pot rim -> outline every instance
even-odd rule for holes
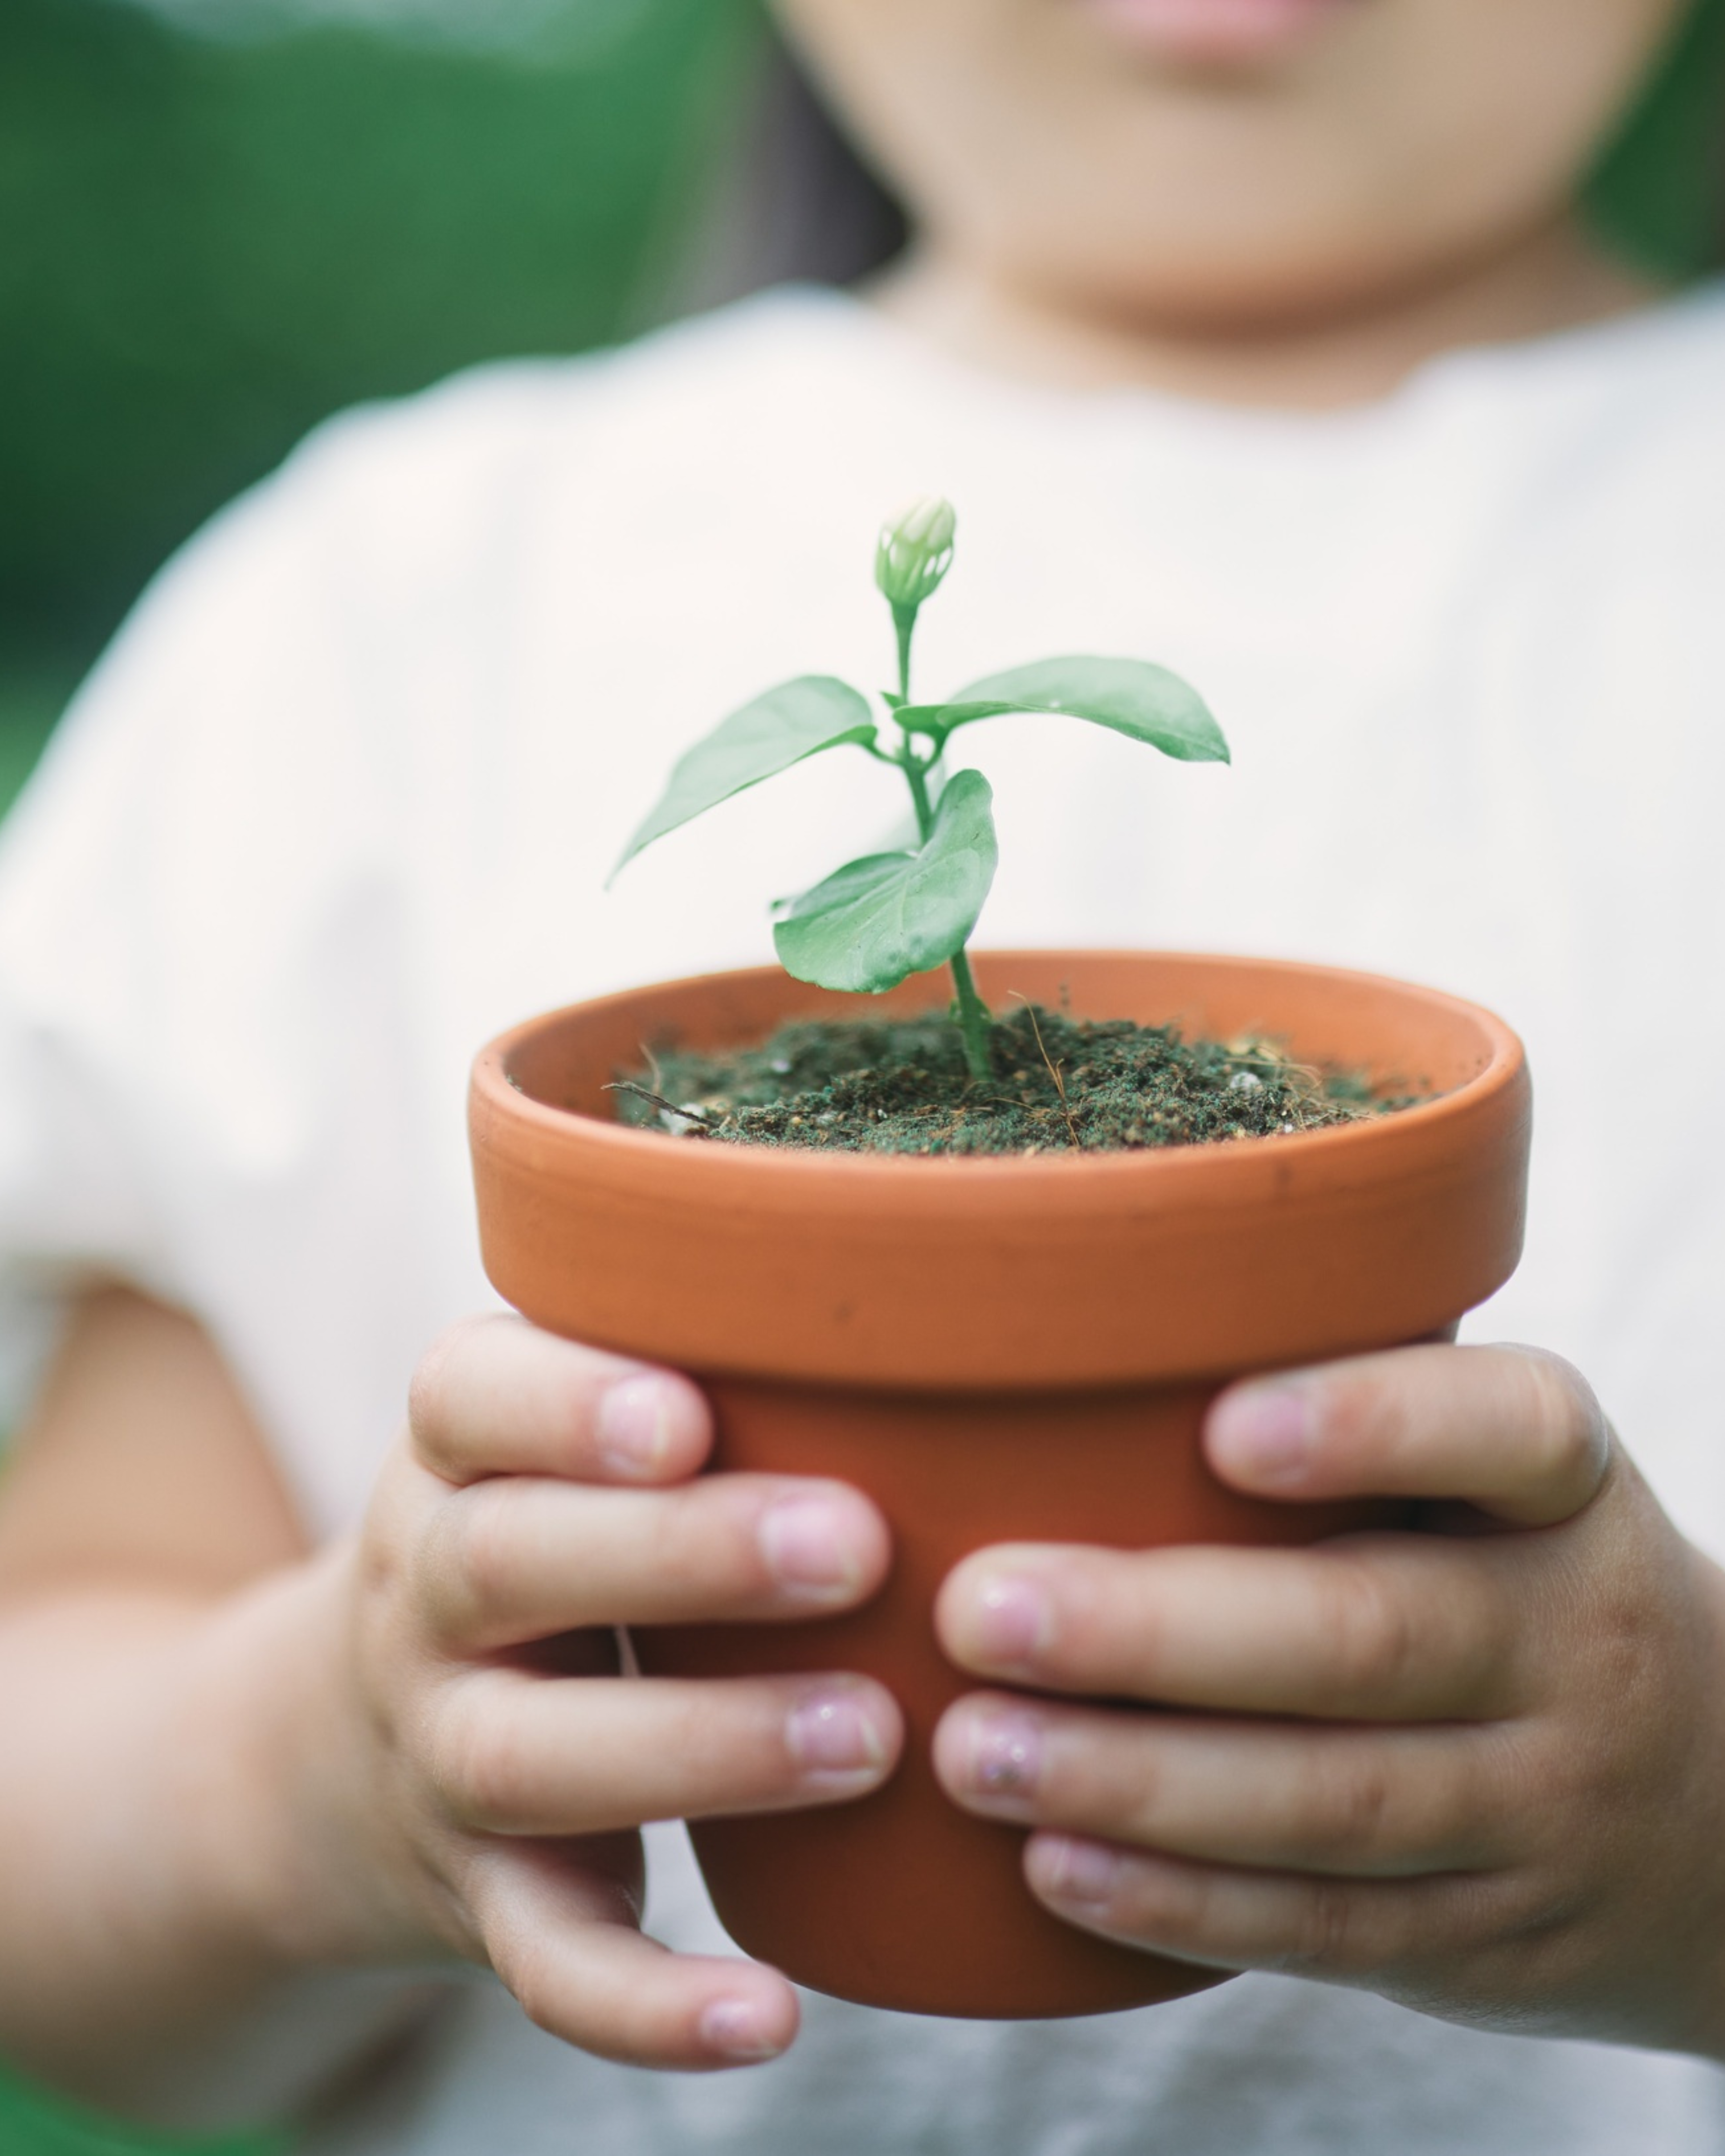
[[[632,1156],[665,1167],[666,1145],[675,1145],[690,1175],[699,1178],[764,1176],[787,1180],[844,1176],[919,1182],[940,1175],[996,1188],[1027,1188],[1063,1178],[1132,1176],[1165,1180],[1257,1166],[1270,1140],[1017,1154],[894,1154],[695,1142],[544,1102],[526,1091],[508,1075],[519,1049],[579,1015],[628,1004],[644,994],[670,996],[716,983],[750,983],[790,978],[778,966],[759,966],[645,983],[540,1013],[509,1028],[481,1049],[471,1068],[474,1102],[567,1142],[575,1126],[583,1143],[611,1152],[619,1167]],[[1473,1116],[1486,1101],[1520,1081],[1526,1055],[1516,1032],[1489,1009],[1448,992],[1363,970],[1230,953],[1154,950],[1121,946],[1025,947],[977,952],[972,956],[990,968],[1016,962],[1099,961],[1123,957],[1170,960],[1194,967],[1242,968],[1288,977],[1322,978],[1363,990],[1379,990],[1474,1024],[1490,1046],[1480,1070],[1433,1098],[1368,1121],[1274,1137],[1275,1157],[1291,1164],[1330,1154],[1344,1162],[1396,1134],[1434,1133],[1446,1122]]]
[[[1009,1391],[1162,1383],[1316,1359],[1430,1335],[1502,1285],[1521,1250],[1531,1096],[1521,1044],[1501,1019],[1444,993],[1356,972],[1243,957],[1059,949],[978,955],[985,993],[1070,981],[1078,995],[1132,998],[1126,1009],[1214,1013],[1213,1028],[1282,1020],[1297,1050],[1460,1081],[1423,1105],[1347,1127],[1251,1143],[1211,1143],[1081,1156],[898,1157],[682,1141],[597,1116],[598,1085],[642,1036],[686,1013],[703,1040],[759,1039],[782,1019],[844,1006],[773,968],[742,969],[591,999],[512,1028],[480,1054],[470,1100],[480,1242],[488,1275],[505,1299],[551,1332],[699,1373],[880,1389]],[[938,974],[895,995],[901,1013],[946,995]],[[516,1068],[571,1106],[548,1105],[510,1082]]]

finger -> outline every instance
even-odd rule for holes
[[[476,1673],[444,1688],[426,1738],[428,1772],[448,1816],[465,1830],[509,1835],[589,1835],[662,1819],[783,1810],[849,1799],[875,1789],[893,1771],[903,1744],[903,1721],[891,1696],[870,1680],[845,1674],[706,1681],[588,1678],[560,1681],[501,1669]]]
[[[936,1731],[936,1770],[956,1802],[978,1814],[1219,1864],[1362,1877],[1401,1877],[1498,1866],[1517,1854],[1525,1806],[1515,1799],[1507,1746],[1490,1733],[1468,1729],[1312,1729],[1283,1724],[1261,1726],[1063,1707],[1001,1695],[972,1695],[950,1709]]]
[[[462,1486],[496,1474],[535,1474],[601,1482],[665,1483],[692,1476],[707,1455],[711,1440],[711,1413],[699,1389],[685,1377],[558,1338],[512,1316],[498,1314],[469,1320],[445,1332],[421,1362],[410,1393],[409,1419],[413,1450],[422,1463],[446,1481]]]
[[[874,1592],[886,1574],[891,1547],[880,1515],[863,1495],[843,1484],[737,1474],[703,1479],[662,1491],[603,1489],[521,1476],[496,1477],[454,1492],[430,1513],[413,1558],[418,1604],[430,1630],[449,1650],[467,1655],[590,1625],[792,1618],[850,1606]]]
[[[644,2067],[697,2071],[756,2063],[778,2056],[793,2041],[800,2018],[794,1992],[778,1972],[749,1960],[676,1954],[639,1934],[634,1907],[624,1890],[572,1869],[543,1849],[491,1851],[475,1870],[468,1893],[490,1963],[535,2024],[565,2041],[606,2059]]]
[[[1527,1685],[1514,1575],[1490,1558],[1497,1542],[1381,1535],[1356,1537],[1301,1551],[1193,1547],[1132,1553],[1085,1547],[999,1545],[966,1558],[944,1582],[937,1602],[937,1634],[948,1656],[968,1671],[1050,1691],[1120,1697],[1171,1706],[1340,1720],[1410,1722],[1505,1716],[1519,1706]]]
[[[1300,1501],[1369,1495],[1463,1500],[1503,1521],[1527,1527],[1568,1520],[1589,1502],[1605,1480],[1611,1454],[1610,1429],[1590,1389],[1573,1368],[1555,1356],[1522,1347],[1461,1348],[1432,1345],[1410,1348],[1236,1385],[1219,1396],[1207,1417],[1204,1445],[1211,1466],[1225,1481],[1257,1494]]]
[[[1358,1980],[1418,1961],[1435,1960],[1491,1929],[1490,1910],[1503,1900],[1492,1880],[1453,1875],[1404,1881],[1353,1881],[1230,1870],[1116,1848],[1101,1842],[1055,1834],[1038,1834],[1026,1845],[1024,1873],[1033,1892],[1055,1913],[1082,1928],[1136,1946],[1205,1964]]]

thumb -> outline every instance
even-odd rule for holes
[[[1463,1501],[1501,1520],[1519,1526],[1551,1525],[1572,1517],[1589,1503],[1605,1481],[1613,1451],[1611,1430],[1589,1386],[1569,1364],[1545,1352],[1524,1347],[1421,1345],[1247,1381],[1226,1389],[1210,1407],[1203,1434],[1206,1457],[1219,1478],[1244,1492],[1293,1502],[1370,1496]]]

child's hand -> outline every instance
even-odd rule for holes
[[[1369,1989],[1463,2023],[1725,2054],[1725,1577],[1676,1532],[1618,1445],[1589,1389],[1565,1363],[1526,1349],[1419,1347],[1234,1389],[1210,1412],[1204,1442],[1215,1471],[1240,1489],[1289,1501],[1371,1493],[1430,1499],[1418,1533],[1372,1533],[1299,1552],[1187,1548],[1127,1553],[1047,1546],[991,1548],[958,1566],[942,1589],[938,1620],[947,1650],[967,1669],[1016,1685],[1154,1704],[1158,1713],[974,1693],[951,1709],[937,1732],[937,1766],[951,1794],[973,1811],[1036,1825],[1024,1860],[1030,1886],[1054,1911],[1085,1928],[1213,1966],[1287,1971]]]
[[[780,2052],[796,2033],[795,1994],[779,1974],[745,1960],[672,1955],[638,1931],[643,1871],[636,1826],[645,1820],[839,1801],[874,1788],[891,1768],[902,1738],[896,1707],[876,1684],[843,1675],[701,1683],[620,1676],[614,1626],[671,1620],[793,1619],[861,1602],[879,1585],[889,1558],[886,1527],[869,1502],[844,1486],[741,1475],[692,1480],[711,1443],[707,1409],[694,1385],[497,1318],[459,1327],[435,1348],[415,1380],[410,1430],[386,1471],[355,1560],[347,1560],[346,1743],[359,1758],[337,1809],[369,1853],[371,1912],[349,1951],[402,1953],[433,1942],[492,1965],[538,2023],[581,2048],[639,2064],[689,2068],[740,2064]]]

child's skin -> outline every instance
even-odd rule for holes
[[[1681,0],[780,0],[779,11],[916,213],[920,248],[882,302],[978,362],[1070,383],[1143,381],[1201,398],[1330,406],[1380,393],[1430,353],[1451,345],[1522,336],[1607,315],[1648,295],[1589,240],[1572,212],[1577,179],[1651,56],[1686,10]]]
[[[667,1953],[638,1934],[639,1821],[846,1799],[890,1773],[902,1734],[891,1699],[857,1677],[673,1685],[614,1676],[612,1626],[649,1620],[800,1615],[865,1599],[889,1562],[884,1523],[854,1491],[742,1476],[696,1480],[711,1434],[696,1388],[495,1318],[457,1328],[428,1359],[362,1533],[311,1556],[211,1345],[191,1322],[120,1290],[89,1301],[1,1502],[0,2054],[120,2107],[214,2119],[238,2108],[224,2075],[254,2035],[311,2031],[271,2102],[316,2085],[372,2025],[315,2026],[343,1968],[489,1959],[538,2021],[575,2045],[645,2065],[719,2067],[773,2055],[795,2035],[792,1988],[764,1966]],[[940,1598],[941,1638],[980,1686],[942,1723],[937,1758],[955,1802],[1031,1823],[1029,1882],[1072,1922],[1219,1967],[1293,1969],[1488,2027],[1614,2036],[1725,2058],[1725,1579],[1661,1514],[1575,1372],[1534,1350],[1431,1346],[1234,1389],[1211,1412],[1204,1444],[1227,1481],[1286,1501],[1386,1492],[1430,1501],[1426,1528],[1300,1552],[989,1550],[957,1568]],[[1190,42],[1171,0],[788,0],[786,11],[918,208],[929,239],[881,303],[983,362],[1075,382],[1129,378],[1286,404],[1343,403],[1380,390],[1435,350],[1599,318],[1646,295],[1585,239],[1568,207],[1589,149],[1681,8],[1661,0],[1239,0],[1228,49]],[[1028,1704],[985,1686],[1024,1681],[1073,1702]],[[1176,1710],[1140,1718],[1086,1695]]]

